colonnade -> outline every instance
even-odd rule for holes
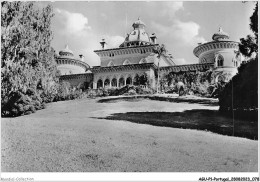
[[[146,75],[144,74],[142,75],[136,75],[132,77],[133,76],[129,75],[126,77],[123,76],[119,77],[113,77],[109,78],[109,77],[100,78],[93,82],[93,87],[94,89],[103,88],[118,88],[123,87],[127,85],[147,85],[148,83],[148,79]]]

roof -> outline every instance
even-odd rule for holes
[[[219,27],[219,31],[213,34],[212,39],[216,41],[222,40],[225,39],[229,39],[229,35],[221,29],[223,28],[221,27]]]
[[[118,50],[124,49],[135,48],[143,47],[156,46],[160,44],[154,44],[152,45],[142,45],[138,46],[124,47],[114,48],[108,49],[94,50],[94,52],[101,52],[105,51]]]

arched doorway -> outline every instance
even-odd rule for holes
[[[126,85],[132,85],[132,78],[130,77],[129,76],[126,80]]]
[[[100,78],[97,83],[97,88],[102,88],[103,86],[103,82]]]
[[[108,79],[107,78],[104,82],[104,86],[106,87],[110,87],[110,80]]]
[[[113,78],[111,82],[112,87],[117,87],[117,79],[115,78]]]
[[[139,75],[137,75],[134,77],[133,84],[134,85],[139,85],[140,83],[140,79]]]
[[[139,77],[139,84],[142,85],[147,85],[147,76],[145,75],[143,75]]]
[[[119,80],[119,87],[123,87],[124,85],[124,78],[122,76]]]

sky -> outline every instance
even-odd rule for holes
[[[230,35],[230,40],[238,41],[242,38],[249,34],[253,34],[249,27],[249,19],[253,12],[255,4],[251,2],[244,3],[237,1],[186,1],[182,2],[178,1],[97,1],[58,1],[54,2],[38,2],[40,7],[50,3],[53,7],[54,15],[51,26],[53,33],[52,47],[58,52],[65,48],[66,43],[74,53],[75,58],[82,53],[85,57],[85,61],[91,66],[98,66],[100,63],[100,58],[92,51],[101,49],[99,42],[105,37],[108,48],[116,48],[124,41],[126,34],[133,30],[132,25],[139,17],[146,25],[145,31],[149,34],[155,33],[157,36],[157,43],[165,45],[169,53],[173,55],[175,64],[187,64],[198,63],[198,58],[193,55],[193,49],[200,43],[212,41],[212,35],[217,32],[220,26],[226,32]]]

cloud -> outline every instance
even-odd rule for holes
[[[170,2],[165,2],[164,4],[164,8],[162,12],[163,15],[168,15],[170,17],[175,16],[175,13],[180,10],[183,10],[184,9],[183,2],[179,1],[175,2],[177,1],[168,1]]]
[[[60,17],[60,19],[64,22],[62,22],[64,25],[65,26],[64,33],[74,34],[78,34],[78,35],[82,33],[87,30],[90,30],[91,28],[88,24],[88,18],[83,15],[84,14],[78,13],[74,13],[64,10],[56,8],[54,11],[58,13],[56,15]]]
[[[179,65],[188,64],[186,60],[183,58],[175,58],[177,59],[173,59],[173,62],[177,65]]]
[[[124,42],[125,38],[124,40],[124,37],[116,35],[117,36],[106,36],[106,38],[105,38],[107,42],[107,47],[110,48],[115,48],[119,47],[120,44]]]
[[[203,37],[199,36],[199,32],[200,26],[196,23],[191,21],[187,22],[183,22],[179,20],[175,19],[172,24],[168,26],[162,25],[158,23],[154,22],[152,22],[152,26],[157,32],[158,35],[165,38],[167,37],[171,39],[172,39],[172,41],[176,40],[179,42],[177,43],[193,46],[200,42],[205,42],[205,40]]]
[[[91,66],[96,66],[100,65],[100,59],[98,55],[93,51],[101,49],[100,41],[103,37],[107,40],[108,48],[115,48],[119,46],[124,40],[123,36],[115,35],[105,35],[107,36],[100,35],[92,29],[88,22],[88,18],[82,14],[78,13],[74,13],[61,9],[55,9],[56,14],[54,18],[55,27],[53,27],[54,35],[54,46],[58,52],[63,49],[65,44],[68,44],[70,48],[74,53],[74,55],[77,59],[79,54],[83,54],[85,58],[84,61]],[[105,16],[105,14],[104,14],[100,16]]]
[[[102,18],[107,20],[108,18],[107,14],[104,13],[100,13],[100,15]]]

